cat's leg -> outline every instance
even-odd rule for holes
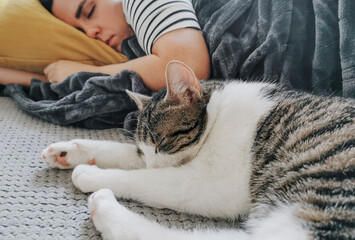
[[[211,179],[207,174],[196,171],[195,168],[187,166],[153,169],[142,169],[129,171],[117,169],[100,169],[95,166],[83,165],[79,165],[74,170],[72,174],[72,181],[77,188],[84,192],[93,192],[103,188],[111,189],[117,197],[137,200],[153,207],[162,208],[169,208],[177,211],[197,214],[212,217],[235,217],[248,210],[248,207],[239,202],[230,194],[233,189],[232,184],[226,184],[226,181]]]
[[[226,240],[237,239],[241,240],[250,238],[245,232],[238,230],[201,230],[187,231],[176,229],[169,229],[153,221],[147,219],[141,215],[132,212],[117,202],[112,192],[107,189],[102,189],[89,196],[89,208],[93,222],[96,227],[101,233],[104,239],[112,240],[119,239],[132,239],[149,240],[153,239],[158,240],[197,240],[201,239],[208,240],[217,240],[222,239]]]
[[[252,239],[259,240],[282,240],[286,239],[291,240],[304,240],[311,239],[309,232],[306,228],[307,224],[294,215],[297,209],[297,205],[287,204],[282,203],[275,206],[262,205],[257,208],[257,211],[262,212],[265,216],[253,217],[248,221],[247,225],[250,230]],[[254,213],[259,214],[255,210]]]
[[[43,150],[42,155],[43,160],[51,167],[55,167],[63,169],[69,169],[81,164],[97,165],[102,168],[112,168],[131,169],[144,168],[145,164],[142,159],[135,144],[124,143],[109,141],[87,140],[83,139],[71,140],[73,141],[55,143]]]

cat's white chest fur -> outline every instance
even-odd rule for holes
[[[211,195],[220,194],[221,196],[223,211],[227,216],[234,217],[249,210],[249,182],[251,171],[251,150],[255,135],[257,124],[260,119],[275,104],[261,95],[260,90],[266,85],[260,84],[255,84],[252,88],[249,84],[233,82],[220,91],[214,92],[207,107],[208,119],[205,140],[201,147],[200,151],[190,165],[195,168],[200,168],[202,173],[208,174],[207,178],[214,179],[215,184],[218,184],[218,178],[221,182],[221,185],[212,189]],[[212,192],[216,190],[217,188],[219,192]],[[206,200],[212,198],[206,197]]]

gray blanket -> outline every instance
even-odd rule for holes
[[[223,80],[236,78],[248,81],[264,81],[278,83],[290,89],[300,89],[318,94],[335,95],[355,98],[355,12],[355,1],[351,0],[249,0],[192,0],[198,18],[209,50],[212,70],[211,78]],[[146,94],[150,92],[145,87],[138,75],[131,72],[124,71],[113,77],[101,74],[79,73],[71,76],[63,82],[58,84],[41,83],[37,80],[33,80],[31,87],[27,89],[18,85],[7,85],[3,91],[3,95],[11,97],[27,113],[56,124],[99,129],[117,127],[123,127],[132,131],[135,126],[136,107],[123,90],[128,89]],[[123,53],[131,59],[144,55],[135,38],[125,39],[122,45]]]
[[[138,114],[134,101],[130,100],[126,93],[126,89],[143,94],[148,95],[151,93],[144,85],[139,75],[131,71],[123,71],[113,76],[97,73],[80,72],[69,77],[62,83],[55,84],[45,83],[35,79],[32,80],[30,89],[19,85],[7,85],[2,92],[6,96],[11,96],[23,111],[49,122],[60,125],[69,125],[86,128],[93,129],[124,128],[133,132],[136,125],[136,117]]]
[[[192,0],[211,55],[212,71],[214,78],[239,78],[247,80],[260,80],[280,83],[289,88],[301,89],[318,94],[339,95],[346,97],[355,97],[355,1],[351,0],[248,0]]]

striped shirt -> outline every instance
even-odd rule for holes
[[[132,28],[136,36],[141,47],[147,54],[151,54],[153,44],[161,35],[177,29],[186,28],[200,29],[192,4],[190,0],[122,0],[124,14],[127,22]]]

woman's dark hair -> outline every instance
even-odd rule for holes
[[[42,5],[51,13],[52,13],[52,8],[53,0],[39,0]]]

